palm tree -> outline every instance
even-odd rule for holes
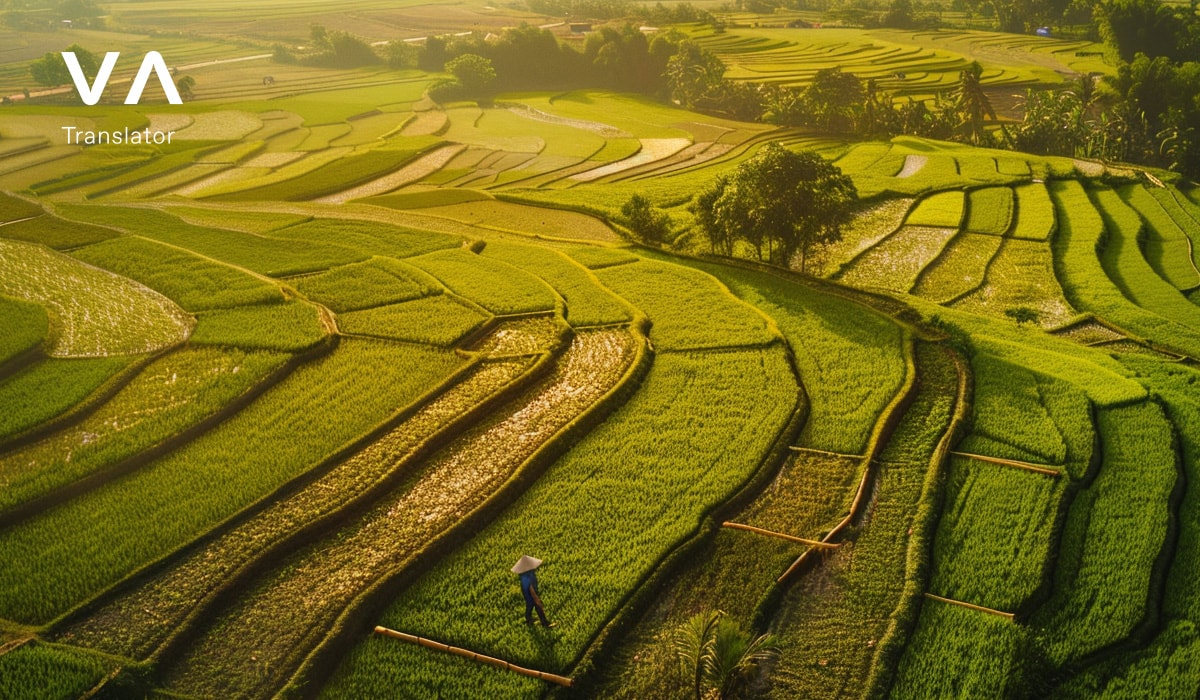
[[[176,80],[176,88],[182,98],[191,98],[194,93],[195,79],[189,75],[186,75]]]
[[[981,84],[982,66],[976,61],[960,73],[960,84],[954,95],[954,102],[955,111],[960,120],[959,131],[974,144],[978,145],[985,135],[985,115],[995,122],[996,115]]]
[[[752,638],[721,610],[700,612],[688,620],[677,631],[673,646],[684,673],[688,675],[697,700],[712,696],[718,700],[730,700],[741,696],[761,666],[778,656],[778,650],[772,646],[772,638],[765,634]]]

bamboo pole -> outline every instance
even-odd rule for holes
[[[789,450],[793,452],[815,454],[838,458],[857,460],[865,459],[865,455],[855,455],[835,452],[800,446],[789,446]]]
[[[794,536],[734,522],[727,521],[722,523],[723,527],[742,530],[768,536],[787,540],[803,544],[814,547],[830,549],[836,549],[841,544],[833,544],[821,541],[813,540]]]
[[[566,687],[572,687],[573,679],[567,677],[522,667],[500,659],[414,635],[379,626],[374,629],[375,633],[416,644],[421,646],[456,655],[523,675]]]
[[[928,592],[923,593],[927,598],[946,603],[999,616],[1012,620],[1015,614],[996,610],[986,607],[938,596]]]
[[[953,455],[984,462],[997,464],[1012,467],[1046,475],[1052,476],[1057,478],[1061,476],[1061,471],[1040,465],[1020,461],[974,454],[954,451]]]

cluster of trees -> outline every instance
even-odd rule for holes
[[[31,31],[43,31],[60,28],[64,20],[69,20],[73,26],[97,29],[105,27],[104,12],[93,0],[0,0],[3,24],[13,29]]]
[[[771,142],[727,175],[723,175],[696,197],[690,208],[715,253],[732,256],[742,244],[753,250],[759,260],[787,266],[797,257],[802,271],[811,245],[840,239],[842,227],[849,222],[857,196],[855,185],[837,166],[811,151],[794,152]]]
[[[386,60],[364,39],[343,31],[329,31],[322,25],[312,25],[310,32],[309,45],[300,50],[294,51],[281,44],[274,45],[274,60],[281,63],[307,65],[332,68],[352,68],[378,64]]]

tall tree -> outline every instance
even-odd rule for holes
[[[802,272],[811,244],[840,239],[841,227],[848,222],[857,192],[852,181],[835,166],[812,151],[793,152],[771,142],[727,176],[719,179],[709,188],[701,192],[692,206],[697,221],[708,237],[716,253],[733,253],[736,242],[741,241],[753,248],[758,259],[788,266],[797,255]]]
[[[996,121],[996,115],[984,90],[981,82],[982,66],[976,61],[960,73],[960,83],[954,94],[954,108],[959,120],[958,132],[961,137],[976,145],[980,145],[986,136],[985,125],[985,116]]]
[[[862,81],[854,75],[842,71],[840,66],[818,70],[804,94],[805,107],[813,125],[826,131],[841,133],[848,133],[854,131],[857,119],[861,114],[866,97],[866,89]]]

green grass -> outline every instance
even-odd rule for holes
[[[283,302],[284,295],[278,286],[240,270],[175,247],[136,236],[126,236],[72,251],[72,256],[85,262],[135,280],[160,293],[191,312],[253,304]]]
[[[326,306],[338,313],[352,311],[412,300],[441,293],[442,285],[426,273],[415,267],[391,258],[376,257],[369,260],[340,267],[315,275],[298,278],[291,282],[293,286],[310,299]]]
[[[439,295],[406,302],[347,313],[339,316],[338,323],[343,332],[441,346],[452,346],[487,319],[488,315],[475,307],[467,305],[448,295]]]
[[[47,352],[57,355],[90,356],[139,353],[157,350],[178,343],[187,337],[191,322],[184,312],[166,298],[125,278],[91,267],[60,253],[29,243],[0,240],[0,293],[40,304],[45,308],[50,320],[50,339]]]
[[[650,318],[651,323],[650,338],[656,349],[665,351],[767,344],[779,336],[773,323],[752,307],[739,300],[710,275],[675,264],[655,261],[644,261],[639,263],[600,269],[595,272],[599,280]]]
[[[905,222],[908,226],[924,226],[957,229],[963,221],[965,206],[965,193],[961,191],[946,191],[931,195],[920,200],[909,214]]]
[[[59,487],[118,463],[166,440],[215,413],[282,364],[284,356],[271,353],[248,354],[243,352],[202,347],[175,351],[148,365],[125,387],[80,423],[55,433],[33,444],[0,457],[0,510],[46,494]],[[65,380],[50,386],[61,391],[71,386]],[[63,377],[87,386],[77,377]]]
[[[0,382],[0,404],[6,408],[0,414],[0,439],[7,438],[34,427],[61,414],[82,401],[116,374],[131,365],[131,358],[126,356],[87,358],[47,358]]]
[[[776,431],[786,422],[798,395],[781,349],[719,353],[658,355],[639,393],[556,464],[494,523],[416,583],[383,615],[380,624],[461,645],[555,673],[565,671],[638,583],[670,549],[696,529],[704,513],[727,497],[756,469]],[[403,686],[412,692],[530,696],[542,689],[538,684],[482,666],[464,669],[449,656],[375,637],[357,646],[325,690],[324,697],[363,697]],[[526,628],[520,620],[520,595],[509,567],[523,553],[534,553],[548,562],[540,572],[541,593],[551,615],[564,621],[557,630],[544,633]],[[742,428],[749,423],[760,426],[753,433]],[[597,512],[593,503],[610,504]]]
[[[967,216],[965,231],[1002,236],[1009,230],[1014,208],[1014,198],[1013,189],[1006,187],[987,187],[970,191],[967,196]]]
[[[502,242],[490,242],[483,252],[483,256],[498,259],[536,275],[546,282],[563,298],[566,308],[566,319],[572,326],[584,326],[623,323],[632,321],[632,313],[628,305],[605,288],[591,272],[562,253],[543,247]]]
[[[530,274],[510,265],[460,249],[431,253],[408,261],[436,278],[452,291],[495,314],[511,314],[550,310],[556,307],[557,297],[546,283]]]
[[[208,257],[266,275],[279,276],[320,270],[365,259],[369,254],[339,245],[315,240],[300,246],[286,239],[255,235],[225,229],[194,226],[163,212],[142,208],[63,204],[58,207],[59,212],[70,218],[98,223],[123,229],[131,233],[189,250]]]
[[[327,336],[317,308],[310,304],[298,301],[289,301],[280,304],[258,305],[208,311],[198,314],[196,327],[191,338],[192,343],[228,346],[251,350],[256,349],[287,351],[300,351],[311,347]]]
[[[344,339],[333,353],[302,367],[236,415],[198,439],[130,475],[70,501],[0,533],[0,558],[8,563],[0,572],[0,615],[8,619],[42,624],[143,566],[191,540],[319,463],[322,459],[361,436],[433,386],[463,361],[451,353],[376,341]]]
[[[6,330],[0,337],[0,365],[9,360],[43,343],[49,332],[49,322],[46,312],[38,305],[4,296],[0,296],[0,326]]]

